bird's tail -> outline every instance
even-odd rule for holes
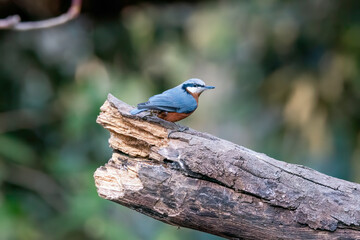
[[[135,115],[141,112],[146,111],[146,109],[140,109],[136,108],[132,110],[129,112],[133,115]]]

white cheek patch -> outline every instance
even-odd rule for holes
[[[198,94],[199,93],[203,92],[205,89],[201,87],[188,87],[186,88],[189,92]]]

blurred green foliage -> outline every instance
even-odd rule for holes
[[[133,105],[146,100],[149,96],[174,86],[191,77],[199,77],[217,89],[202,95],[198,111],[182,123],[202,131],[206,131],[284,161],[306,165],[333,176],[360,182],[360,26],[359,1],[337,1],[333,0],[301,1],[254,1],[212,1],[195,4],[176,3],[163,5],[141,4],[122,9],[117,17],[99,21],[85,14],[71,23],[55,28],[40,31],[22,32],[4,31],[0,33],[0,225],[0,239],[155,239],[159,240],[196,239],[219,239],[209,235],[165,225],[98,197],[92,176],[95,169],[106,162],[111,153],[107,143],[108,133],[94,122],[108,92]]]

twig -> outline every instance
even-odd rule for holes
[[[81,9],[82,1],[83,0],[72,0],[72,1],[71,5],[69,9],[66,13],[54,18],[52,18],[45,20],[39,21],[21,22],[21,18],[17,15],[6,17],[8,18],[2,19],[0,21],[0,30],[3,29],[9,29],[22,31],[39,29],[48,28],[60,25],[65,23],[75,18],[79,15]]]

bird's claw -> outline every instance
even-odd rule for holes
[[[147,114],[141,117],[142,120],[146,121],[150,118],[154,116],[154,114],[150,112],[150,113]]]
[[[171,132],[168,134],[168,138],[170,138],[170,136],[172,133],[179,132],[183,132],[189,130],[189,127],[185,126],[180,126],[176,124],[177,128],[176,130],[169,131]]]

